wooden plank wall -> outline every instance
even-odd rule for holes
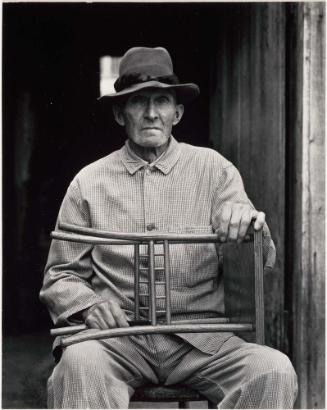
[[[293,278],[293,359],[299,380],[299,396],[296,406],[302,408],[325,408],[325,201],[325,70],[325,3],[304,3],[292,6],[290,15],[292,26],[290,33],[290,71],[297,74],[290,79],[289,134],[293,161],[290,162],[290,192],[292,197],[291,210],[294,216],[290,239],[293,244],[293,262],[291,266]]]
[[[261,4],[242,4],[235,8],[234,13],[233,24],[220,24],[215,40],[215,55],[212,63],[210,121],[210,137],[214,147],[237,166],[241,173],[249,196],[257,208],[265,212],[278,252],[276,267],[265,275],[266,309],[266,344],[288,351],[287,340],[284,333],[283,313],[284,299],[284,269],[285,167],[285,6],[281,3],[263,3]]]

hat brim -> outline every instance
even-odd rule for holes
[[[130,87],[118,92],[110,94],[106,94],[96,99],[100,101],[106,100],[113,101],[116,99],[118,99],[140,90],[148,88],[156,88],[165,89],[169,90],[170,89],[175,91],[177,96],[178,103],[186,103],[191,101],[198,97],[200,93],[199,87],[195,83],[175,84],[173,85],[164,83],[157,81],[149,81],[141,83],[137,83]]]

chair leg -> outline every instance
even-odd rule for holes
[[[178,408],[183,409],[189,409],[190,407],[190,403],[187,401],[180,401],[178,404]]]
[[[209,400],[208,401],[208,409],[217,409],[217,404]]]
[[[190,409],[190,402],[186,401],[180,401],[178,404],[178,408],[183,409]],[[208,401],[208,409],[217,409],[217,404],[209,400]]]

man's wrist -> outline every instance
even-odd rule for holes
[[[93,311],[97,308],[100,303],[104,303],[103,300],[102,302],[98,302],[89,307],[85,309],[80,312],[83,319],[85,321],[86,319],[89,315]]]

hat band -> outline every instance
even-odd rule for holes
[[[126,74],[120,77],[115,81],[114,86],[115,90],[118,92],[130,87],[136,84],[142,83],[150,81],[156,81],[161,82],[166,84],[175,85],[180,83],[176,75],[172,74],[167,76],[154,76],[138,73],[129,73],[131,74]]]

